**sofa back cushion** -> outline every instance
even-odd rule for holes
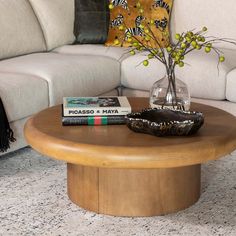
[[[173,38],[176,32],[180,33],[187,30],[200,29],[205,26],[209,29],[208,35],[211,36],[221,37],[228,38],[232,38],[236,39],[236,29],[235,25],[236,19],[236,7],[235,0],[196,0],[175,0],[174,2],[172,15],[171,20],[171,28],[172,36]],[[223,43],[218,47],[227,48],[235,48],[235,46],[227,43]]]
[[[63,45],[72,43],[75,39],[73,32],[74,24],[74,0],[29,0],[33,8],[42,28],[46,42],[47,50],[51,50],[52,49]]]
[[[159,42],[159,46],[164,47],[169,44],[169,22],[170,16],[173,0],[158,1],[150,0],[131,0],[127,1],[127,0],[122,1],[112,0],[110,6],[112,9],[110,12],[110,24],[106,46],[121,46],[128,47],[131,45],[130,42],[126,41],[128,33],[129,34],[136,37],[138,41],[142,41],[146,45],[143,35],[143,31],[141,25],[149,25],[150,28],[155,37]],[[153,47],[157,47],[155,39],[151,37],[147,44]],[[125,31],[120,30],[120,26],[124,27]],[[144,13],[140,13],[142,8],[143,12]],[[149,22],[153,21],[152,24]]]
[[[45,41],[40,26],[36,17],[28,1],[29,0],[0,0],[0,59],[3,59],[30,53],[42,51],[45,51],[46,49]]]
[[[109,24],[109,20],[110,14],[108,6],[109,2],[108,0],[75,0],[75,16],[74,33],[76,37],[76,44],[104,44],[107,38]]]

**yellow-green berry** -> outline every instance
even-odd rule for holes
[[[178,61],[182,58],[178,55],[175,56],[175,61]]]
[[[201,42],[205,42],[205,37],[203,35],[201,38]]]
[[[155,50],[151,50],[152,54],[156,55],[157,53],[158,55],[158,50],[154,49]]]
[[[186,39],[186,40],[189,44],[191,42],[191,38],[187,36]]]
[[[172,58],[175,58],[176,56],[176,52],[173,52],[172,54]]]
[[[220,56],[219,59],[220,62],[224,62],[225,61],[225,57],[224,56]]]
[[[130,53],[131,55],[135,55],[135,51],[133,50],[131,50]]]
[[[176,34],[175,37],[176,40],[178,40],[182,37],[181,36],[180,34]]]
[[[142,51],[146,48],[142,47],[139,47],[138,50],[140,51]]]
[[[180,61],[178,65],[180,66],[178,67],[184,67],[184,62],[182,61]]]
[[[197,46],[197,42],[196,41],[192,41],[191,43],[192,47],[196,48],[195,47]]]
[[[187,47],[186,43],[182,42],[184,43],[181,43],[181,48],[184,49]]]
[[[144,25],[142,24],[140,24],[139,27],[140,29],[144,29]]]
[[[144,66],[148,66],[149,65],[149,61],[148,60],[144,60],[143,63]]]
[[[109,4],[109,8],[111,11],[114,7],[114,5],[113,4]]]
[[[114,40],[114,45],[119,45],[120,43],[121,42],[117,39]]]
[[[167,52],[171,52],[172,50],[173,49],[169,46],[166,48]]]
[[[197,43],[196,48],[197,50],[201,50],[202,47],[198,44]]]
[[[200,43],[201,39],[201,36],[198,36],[197,38],[197,42],[198,40]]]
[[[205,47],[205,52],[207,53],[211,52],[211,48],[209,47]]]
[[[131,38],[127,38],[127,40],[126,41],[130,43],[132,42],[132,39]]]
[[[148,59],[150,59],[154,58],[154,55],[153,54],[149,54],[148,57]]]
[[[189,33],[190,37],[192,37],[194,35],[192,31],[187,32]]]

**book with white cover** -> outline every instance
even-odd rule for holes
[[[118,96],[114,96],[110,97],[64,97],[63,100],[63,116],[101,116],[127,115],[127,114],[131,113],[131,107],[127,98],[127,97],[123,96],[117,97]]]

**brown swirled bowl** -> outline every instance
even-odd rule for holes
[[[204,117],[201,112],[191,111],[186,111],[165,109],[152,108],[146,109],[141,112],[132,113],[127,115],[127,126],[132,130],[136,132],[146,133],[157,136],[171,136],[169,135],[175,136],[190,135],[196,133],[203,124],[204,122]]]

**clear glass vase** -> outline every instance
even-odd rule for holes
[[[150,91],[150,106],[153,108],[161,108],[176,109],[188,111],[190,108],[190,95],[186,84],[182,81],[178,79],[173,76],[170,76],[166,75],[165,77],[155,82],[152,87]]]

